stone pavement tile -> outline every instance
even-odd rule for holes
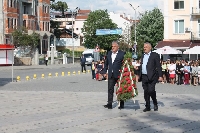
[[[193,127],[199,124],[200,125],[199,121],[194,122],[194,119],[198,120],[200,119],[199,114],[200,107],[198,101],[200,101],[199,95],[183,94],[172,94],[162,95],[162,93],[158,93],[159,103],[159,111],[157,112],[152,111],[144,113],[142,110],[144,107],[144,100],[142,95],[140,95],[134,99],[135,103],[131,100],[125,103],[125,109],[121,110],[117,109],[117,104],[115,101],[113,110],[104,109],[103,105],[107,99],[107,92],[84,92],[62,91],[1,91],[0,94],[4,100],[0,100],[1,107],[0,108],[0,131],[8,133],[17,132],[30,133],[53,132],[51,133],[74,132],[84,132],[88,133],[99,132],[106,132],[108,133],[121,131],[122,132],[147,132],[154,132],[159,131],[163,132],[168,131],[187,131],[184,125],[185,124],[192,122]],[[115,96],[113,100],[117,100]],[[193,128],[195,132],[197,128]],[[4,102],[7,101],[7,104]]]

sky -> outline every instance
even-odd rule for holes
[[[109,13],[110,12],[118,13],[122,14],[125,13],[126,15],[130,15],[131,17],[135,17],[135,12],[133,8],[129,5],[130,2],[134,8],[138,8],[136,9],[136,13],[137,17],[139,13],[142,13],[147,10],[151,10],[155,7],[157,7],[163,11],[164,6],[163,5],[163,1],[165,0],[58,0],[61,1],[66,2],[71,10],[73,10],[77,7],[79,7],[81,9],[89,9],[93,11],[96,10],[100,9],[104,10],[107,9]]]

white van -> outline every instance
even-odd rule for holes
[[[94,55],[95,49],[87,49],[82,53],[86,59],[86,63],[84,64],[88,65],[92,65],[91,64],[94,59]]]

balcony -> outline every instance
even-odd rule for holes
[[[192,7],[192,14],[190,15],[196,16],[200,16],[200,8],[196,7]]]
[[[195,31],[197,32],[192,32],[192,40],[200,40],[200,31]]]

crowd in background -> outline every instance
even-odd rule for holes
[[[163,61],[161,59],[161,63],[162,71],[163,81],[160,83],[167,83],[181,85],[181,84],[188,85],[193,85],[195,86],[200,85],[200,60],[193,60],[189,61],[183,60],[173,60],[167,59],[169,60]],[[140,60],[134,60],[133,58],[133,63],[132,63],[136,71],[135,74],[137,75],[139,67],[138,67],[140,64]]]
[[[107,81],[108,80],[108,76],[107,72],[106,72],[102,69],[104,69],[104,64],[106,59],[106,55],[102,60],[94,62],[96,61],[93,61],[91,65],[92,75],[92,79],[98,80],[99,81],[103,81],[101,80]]]
[[[163,79],[162,84],[167,83],[180,85],[184,84],[185,85],[193,85],[195,86],[200,85],[200,60],[193,60],[189,61],[183,60],[171,60],[169,59],[165,61],[161,60],[162,73]],[[108,77],[107,72],[103,71],[104,67],[104,63],[106,59],[106,55],[102,60],[94,62],[94,60],[91,65],[92,75],[92,79],[94,79],[98,81],[103,81],[101,80],[107,81],[108,79]],[[138,82],[139,74],[139,70],[141,63],[140,65],[140,60],[134,60],[133,58],[132,64],[134,67],[134,72],[136,76],[136,82]]]

